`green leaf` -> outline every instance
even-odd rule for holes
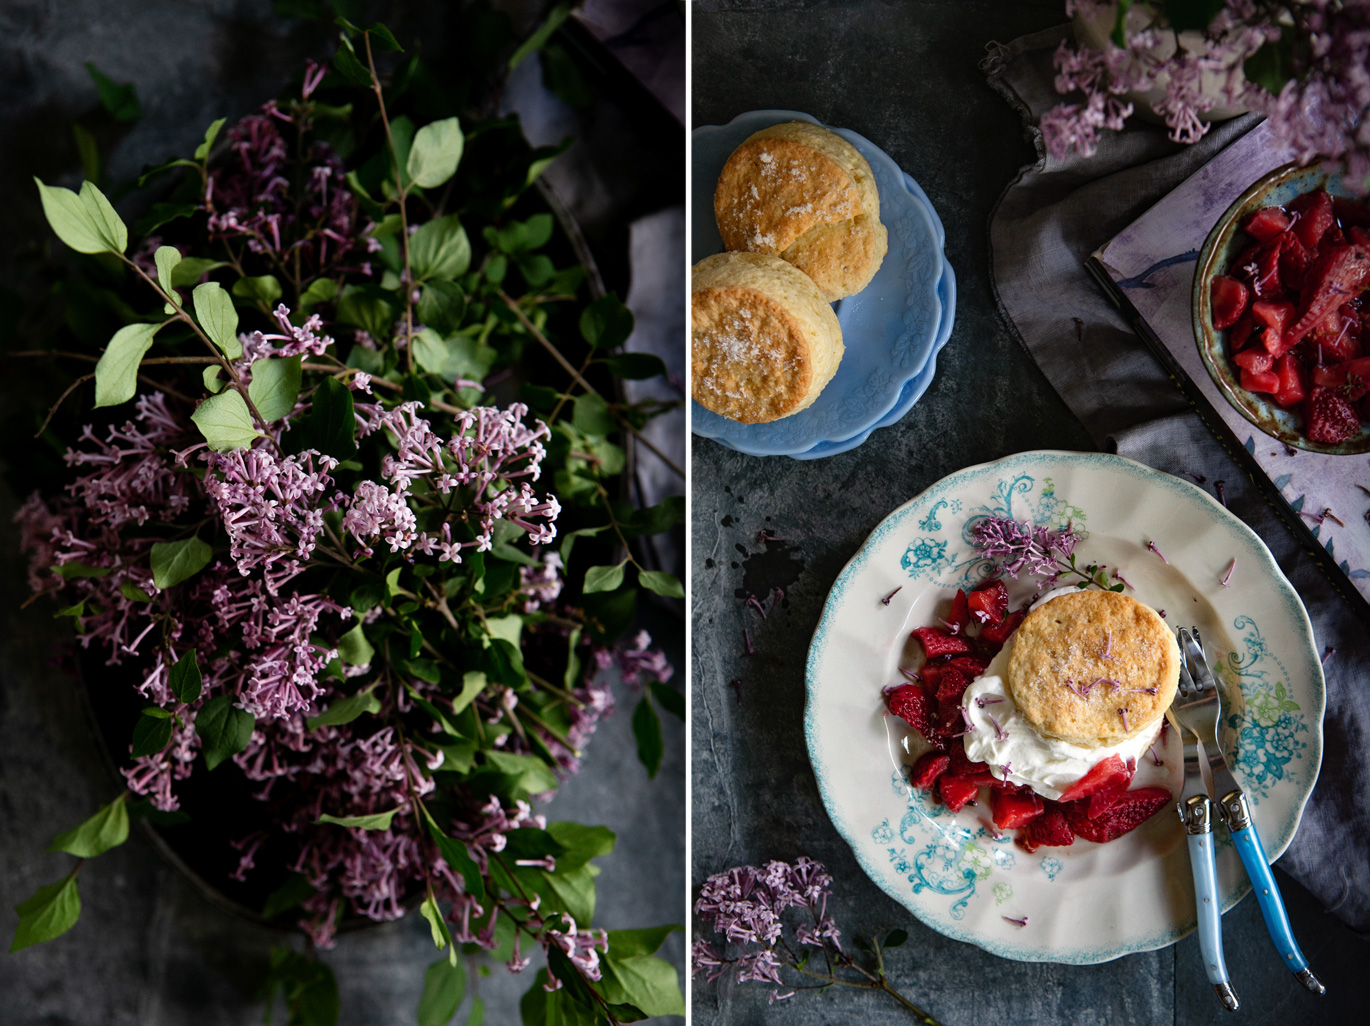
[[[426,807],[420,803],[420,807],[429,833],[436,843],[445,862],[462,876],[467,893],[474,895],[477,901],[483,901],[485,896],[485,885],[479,869],[463,841],[446,836]]]
[[[425,325],[429,325],[442,332],[451,332],[459,329],[466,310],[466,297],[464,291],[455,282],[439,281],[430,281],[424,285],[417,308],[418,317]]]
[[[616,422],[605,400],[596,393],[586,393],[576,398],[573,405],[572,421],[576,429],[587,435],[601,437],[607,436],[615,429]]]
[[[172,294],[173,288],[173,272],[175,268],[181,261],[182,257],[178,249],[172,246],[161,246],[154,252],[154,259],[157,271],[158,281],[162,288],[168,295]]]
[[[361,328],[382,344],[390,339],[396,314],[395,308],[392,304],[392,294],[376,285],[347,285],[339,295],[337,311],[338,321]]]
[[[349,723],[365,714],[374,714],[380,711],[381,703],[374,693],[375,685],[375,684],[356,694],[337,700],[318,716],[307,718],[308,728],[311,732],[321,726],[335,726]]]
[[[462,154],[464,138],[458,118],[452,117],[425,125],[416,132],[407,160],[407,173],[414,183],[424,188],[434,188],[446,182],[455,172]]]
[[[601,991],[605,999],[613,1003],[630,1003],[651,1016],[684,1015],[685,1007],[675,967],[663,959],[654,956],[638,955],[619,958],[607,953],[603,963]],[[609,944],[611,953],[613,942],[612,937]]]
[[[1226,5],[1226,0],[1165,0],[1165,13],[1172,29],[1178,32],[1207,30],[1216,15]]]
[[[1110,38],[1114,45],[1121,48],[1126,47],[1127,43],[1126,36],[1126,20],[1134,0],[1118,0],[1113,29],[1110,34]]]
[[[425,973],[424,988],[417,1012],[418,1026],[446,1026],[454,1016],[465,994],[466,980],[464,967],[459,961],[455,966],[446,959],[440,959],[429,966]]]
[[[679,579],[674,575],[664,571],[639,571],[639,581],[644,587],[657,594],[665,597],[683,599],[685,595],[683,585]]]
[[[482,671],[468,671],[463,676],[463,686],[461,691],[452,701],[453,715],[459,714],[488,686],[487,675]]]
[[[244,399],[238,391],[229,388],[204,400],[191,417],[212,450],[223,452],[246,447],[259,437]]]
[[[255,725],[255,716],[233,705],[233,696],[219,695],[207,701],[196,716],[195,728],[202,741],[202,748],[208,770],[213,770],[223,761],[244,750],[250,741]]]
[[[198,666],[196,649],[191,649],[174,664],[169,675],[169,685],[172,692],[181,702],[192,703],[200,697],[202,690],[202,677]]]
[[[367,67],[360,61],[350,40],[344,34],[340,36],[340,45],[331,63],[332,69],[341,75],[350,85],[366,87],[371,85],[371,76]]]
[[[47,849],[47,853],[64,852],[80,858],[93,858],[126,842],[129,831],[129,821],[126,803],[127,792],[124,792],[74,829],[57,835]]]
[[[612,292],[595,300],[581,314],[579,325],[583,339],[594,349],[607,349],[614,348],[624,343],[632,333],[634,325],[634,315]]]
[[[654,954],[672,933],[684,930],[680,924],[673,924],[655,927],[609,931],[607,939],[616,959],[620,960],[632,957],[648,956]]]
[[[155,232],[164,225],[176,220],[191,217],[201,209],[193,203],[162,203],[153,203],[146,213],[135,222],[133,229],[135,235],[145,237]]]
[[[103,193],[88,179],[82,183],[79,198],[85,209],[99,236],[105,242],[107,250],[117,253],[123,253],[127,247],[128,233],[127,228]]]
[[[80,197],[69,189],[47,186],[35,177],[34,182],[38,187],[45,216],[51,228],[67,246],[77,252],[91,254],[107,252],[111,249]]]
[[[1278,96],[1286,84],[1296,76],[1294,65],[1294,45],[1295,33],[1287,29],[1281,29],[1281,36],[1276,41],[1268,41],[1244,62],[1243,70],[1247,79],[1273,96]]]
[[[595,1009],[574,998],[565,986],[552,991],[546,990],[548,981],[548,969],[539,969],[532,984],[519,1001],[520,1017],[524,1026],[602,1026],[607,1021],[596,1014]]]
[[[185,257],[173,270],[171,280],[173,286],[179,288],[188,288],[196,286],[208,272],[224,266],[224,263],[207,258]]]
[[[650,779],[654,779],[659,770],[664,750],[660,721],[648,695],[644,694],[633,712],[632,727],[637,746],[639,760],[647,770]]]
[[[205,389],[212,395],[216,394],[222,390],[226,384],[221,375],[221,368],[218,364],[206,366],[202,372],[202,379]]]
[[[338,654],[347,664],[355,666],[366,665],[370,663],[375,653],[375,649],[367,638],[362,625],[358,623],[355,627],[340,637],[337,646]]]
[[[624,570],[627,560],[613,566],[605,565],[592,567],[587,570],[585,580],[584,593],[609,592],[617,590],[622,584],[624,579]]]
[[[154,337],[161,324],[134,323],[120,328],[111,339],[95,368],[95,408],[118,405],[132,399],[136,392],[138,370],[142,359],[153,343]]]
[[[311,309],[316,306],[334,300],[338,293],[338,284],[334,279],[320,278],[312,282],[300,297],[300,304],[302,309]]]
[[[568,871],[584,865],[594,858],[608,855],[613,851],[617,837],[609,828],[602,826],[588,826],[573,822],[554,822],[547,825],[547,831],[565,850],[556,857],[558,871]]]
[[[62,565],[52,567],[52,571],[65,579],[86,578],[98,578],[108,576],[111,572],[111,568],[97,567],[79,562],[70,562]]]
[[[410,238],[410,258],[415,280],[421,282],[429,279],[450,280],[466,272],[470,265],[472,251],[469,239],[457,215],[453,214],[426,222]]]
[[[615,377],[630,380],[643,380],[667,375],[667,367],[660,357],[652,354],[634,352],[610,356],[604,361],[607,368]]]
[[[302,356],[256,360],[252,365],[252,379],[249,385],[248,392],[253,404],[264,420],[270,424],[289,414],[294,409],[299,396],[302,377]]]
[[[441,672],[436,662],[429,659],[409,659],[404,661],[404,668],[413,677],[429,683],[439,683],[441,679]]]
[[[213,554],[211,546],[197,537],[182,540],[153,543],[150,560],[154,584],[164,590],[181,583],[198,573],[211,561]]]
[[[563,3],[558,5],[550,12],[546,21],[527,39],[522,43],[510,58],[508,66],[511,71],[530,55],[543,47],[570,14],[572,4]]]
[[[686,716],[685,694],[659,681],[655,680],[650,682],[649,689],[656,700],[666,710],[683,722]]]
[[[273,919],[298,905],[317,891],[304,875],[297,873],[291,873],[284,884],[269,894],[262,909],[262,917],[268,920]]]
[[[71,617],[80,620],[85,614],[85,599],[75,604],[64,608],[53,614],[53,618]]]
[[[85,66],[96,87],[101,105],[120,122],[129,122],[137,120],[142,114],[134,83],[116,83],[98,69],[93,62],[87,61]]]
[[[366,31],[373,38],[373,49],[379,52],[404,52],[402,48],[390,30],[383,23],[377,22],[369,26]]]
[[[316,824],[336,824],[344,827],[368,830],[389,830],[395,814],[405,807],[402,805],[382,813],[366,815],[345,817],[336,817],[329,814],[323,814],[313,822]]]
[[[314,394],[310,411],[304,417],[294,420],[283,437],[282,444],[288,453],[298,453],[311,448],[343,461],[356,454],[354,404],[350,388],[331,377],[325,379]]]
[[[442,374],[448,358],[447,349],[442,339],[435,330],[426,327],[413,338],[414,356],[416,361],[424,370],[434,374]]]
[[[134,758],[157,754],[164,750],[170,742],[174,725],[172,720],[164,715],[158,716],[145,709],[134,726],[130,755]],[[166,713],[159,709],[158,713]]]
[[[69,930],[79,918],[81,906],[74,869],[71,874],[56,883],[40,887],[34,895],[15,907],[20,917],[10,949],[13,953],[35,944],[52,940]]]
[[[210,339],[230,360],[242,357],[242,346],[237,336],[238,315],[231,298],[218,283],[210,281],[196,286],[192,294],[195,316]]]
[[[120,588],[121,593],[126,599],[136,602],[151,602],[153,598],[145,591],[130,580],[126,580],[121,583]]]
[[[472,1004],[468,1016],[466,1026],[483,1026],[484,1022],[484,1005],[483,1000],[478,997],[473,997]]]
[[[421,915],[428,921],[434,945],[439,950],[451,947],[451,938],[449,929],[435,900],[430,890],[420,907]]]
[[[446,341],[448,358],[443,371],[443,376],[450,379],[461,379],[481,381],[487,376],[498,355],[497,351],[491,346],[481,343],[478,339],[461,336],[457,336]]]
[[[237,280],[232,287],[232,294],[239,297],[259,301],[270,305],[276,303],[283,295],[282,286],[273,274],[253,277],[244,277]]]
[[[550,912],[565,912],[576,920],[578,924],[592,922],[596,901],[594,868],[589,866],[582,866],[573,870],[551,873],[544,870],[537,870],[543,884],[538,889],[545,899],[540,910],[544,916]]]
[[[909,936],[906,930],[900,929],[891,930],[886,936],[882,944],[882,948],[887,950],[901,946],[907,941]]]
[[[519,799],[553,790],[560,784],[554,772],[541,758],[533,755],[507,753],[495,750],[489,750],[484,753],[486,765],[509,779],[509,788]]]
[[[208,156],[219,133],[226,121],[225,117],[213,121],[206,131],[203,139],[194,152],[195,160],[204,161]]]

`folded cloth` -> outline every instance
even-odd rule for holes
[[[1022,116],[1039,154],[1008,186],[990,220],[991,275],[1002,313],[1034,360],[1100,447],[1170,473],[1206,475],[1208,488],[1223,479],[1228,507],[1265,541],[1305,604],[1319,645],[1336,650],[1325,661],[1327,693],[1322,770],[1295,839],[1277,864],[1355,931],[1370,935],[1370,737],[1370,647],[1360,614],[1341,596],[1259,490],[1210,433],[1149,350],[1086,272],[1088,256],[1257,122],[1253,114],[1214,126],[1201,141],[1189,147],[1171,143],[1163,127],[1136,123],[1101,140],[1096,156],[1056,159],[1047,154],[1037,124],[1041,114],[1063,99],[1055,92],[1052,54],[1071,31],[1066,25],[1027,36],[1006,45],[994,43],[982,66],[990,83]]]

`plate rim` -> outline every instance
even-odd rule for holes
[[[834,788],[824,775],[818,746],[817,697],[817,668],[825,638],[840,605],[839,593],[844,591],[869,551],[891,525],[936,488],[961,475],[968,478],[1004,464],[1021,460],[1093,462],[1131,468],[1131,472],[1161,475],[1192,497],[1219,523],[1236,530],[1282,587],[1284,603],[1295,611],[1294,626],[1315,676],[1310,683],[1316,693],[1316,710],[1309,710],[1310,722],[1316,727],[1308,741],[1311,778],[1306,791],[1296,797],[1287,836],[1265,850],[1271,863],[1286,851],[1297,833],[1305,809],[1320,776],[1325,745],[1326,681],[1317,654],[1315,636],[1304,603],[1263,540],[1243,521],[1196,484],[1141,463],[1115,454],[1057,450],[1026,450],[955,470],[942,476],[881,518],[835,577],[814,630],[805,663],[805,703],[804,726],[806,749],[825,812],[838,835],[846,842],[863,873],[912,917],[942,934],[1014,961],[1085,965],[1106,962],[1129,954],[1168,947],[1192,933],[1198,924],[1177,924],[1169,937],[1118,942],[1101,950],[1067,952],[995,947],[975,931],[940,919],[925,919],[892,887],[885,871],[874,871],[864,852],[858,846],[856,833],[849,834],[835,807]],[[1222,901],[1225,913],[1252,890],[1244,873],[1232,899]]]

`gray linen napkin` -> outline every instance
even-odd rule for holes
[[[1137,123],[1103,140],[1095,157],[1056,160],[1047,155],[1035,125],[1041,114],[1060,100],[1053,87],[1052,53],[1071,30],[1065,25],[991,47],[983,66],[990,84],[1022,115],[1040,156],[1008,186],[990,220],[991,276],[1003,313],[1027,350],[1100,447],[1167,472],[1206,475],[1208,489],[1223,479],[1229,507],[1265,541],[1306,605],[1318,644],[1336,649],[1326,662],[1327,698],[1323,768],[1294,841],[1278,864],[1354,930],[1370,936],[1370,698],[1370,647],[1365,626],[1241,468],[1222,449],[1149,350],[1089,276],[1084,263],[1092,253],[1254,124],[1251,114],[1214,127],[1200,143],[1186,148],[1169,142],[1164,128]]]

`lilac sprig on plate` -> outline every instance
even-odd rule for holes
[[[1042,590],[1055,586],[1062,578],[1079,577],[1074,586],[1083,589],[1092,586],[1108,591],[1123,592],[1128,585],[1116,568],[1109,574],[1106,567],[1097,563],[1078,565],[1075,549],[1081,537],[1070,524],[1060,530],[1006,517],[989,517],[976,524],[972,532],[973,544],[982,555],[998,561],[998,570],[1016,580],[1022,574],[1045,577],[1041,585]]]

